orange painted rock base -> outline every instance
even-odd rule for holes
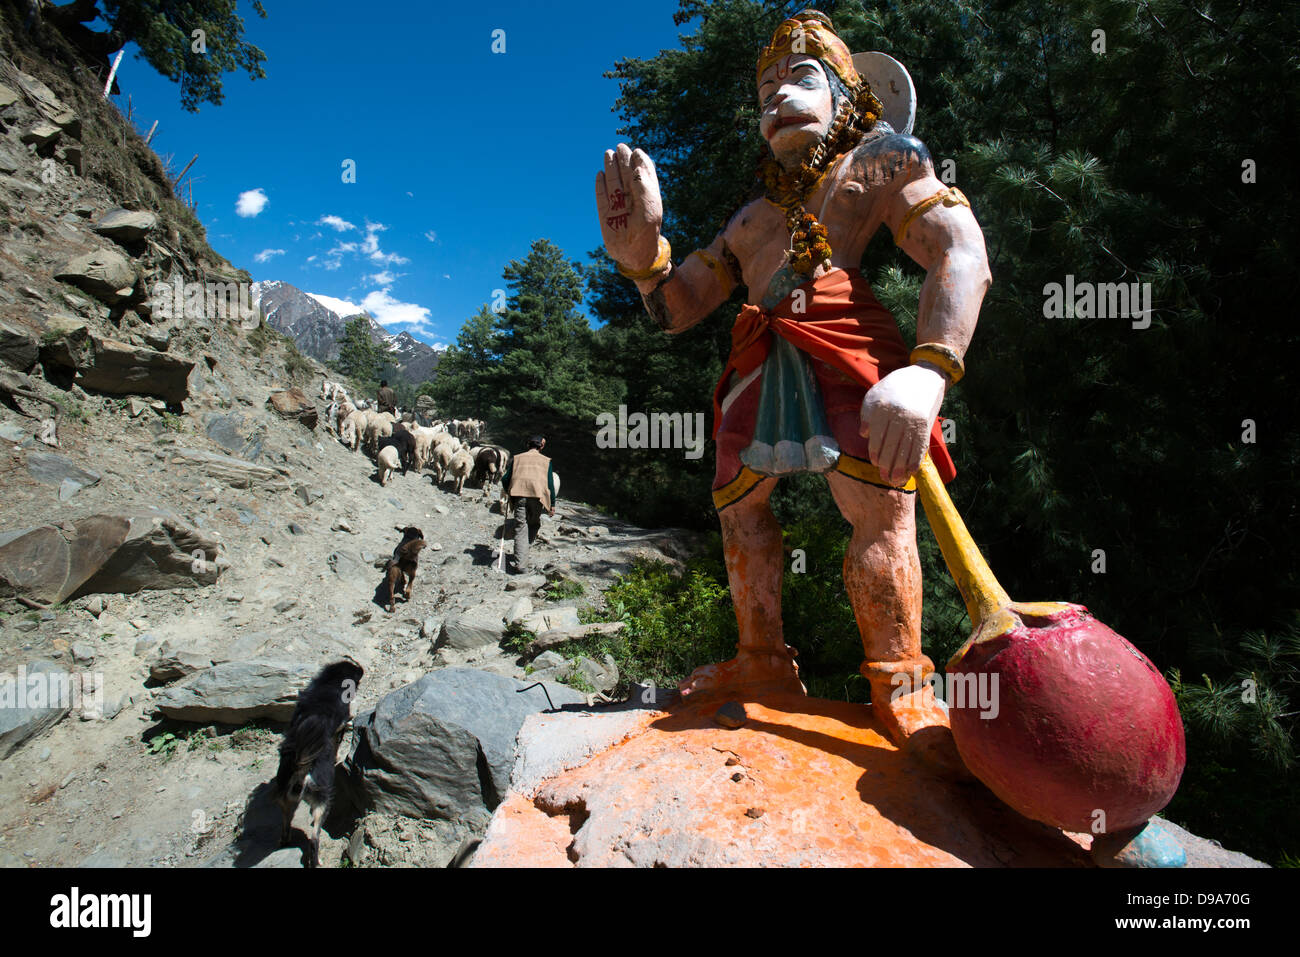
[[[948,781],[897,749],[868,707],[789,694],[745,702],[746,721],[737,729],[722,728],[713,718],[718,703],[684,705],[672,713],[647,712],[643,726],[621,742],[521,792],[512,791],[496,812],[471,866],[833,866],[895,867],[1090,866],[1088,835],[1070,835],[1024,818],[1001,803],[981,783]]]

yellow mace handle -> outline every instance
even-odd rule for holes
[[[957,511],[928,453],[923,459],[917,478],[918,489],[927,518],[939,544],[944,559],[960,591],[975,629],[996,611],[1011,604],[1011,599],[997,581]]]

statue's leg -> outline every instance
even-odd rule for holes
[[[952,740],[946,711],[935,699],[933,685],[925,679],[935,670],[932,662],[921,649],[921,571],[915,531],[915,495],[866,483],[837,471],[827,476],[839,510],[854,528],[843,565],[844,580],[866,655],[861,671],[869,681],[873,712],[896,744],[950,773],[962,774],[962,765]]]
[[[922,588],[915,519],[916,493],[889,487],[868,461],[867,440],[858,434],[858,412],[865,389],[823,363],[814,362],[832,429],[843,451],[838,468],[827,476],[837,506],[854,531],[844,557],[843,576],[866,655],[861,671],[870,684],[873,711],[896,744],[925,758],[946,771],[963,776],[963,766],[953,744],[946,711],[935,699],[933,687],[926,679],[935,669],[921,647]]]
[[[685,697],[749,697],[777,693],[805,693],[794,659],[795,652],[784,643],[780,606],[784,556],[781,531],[768,501],[778,479],[760,476],[741,465],[738,453],[749,443],[760,383],[757,379],[727,406],[716,440],[718,458],[713,497],[718,508],[731,595],[738,622],[737,655],[729,661],[698,668],[679,686]]]
[[[686,697],[754,697],[767,694],[786,693],[805,694],[805,689],[799,679],[793,650],[784,643],[781,615],[781,594],[784,556],[780,527],[769,506],[769,497],[778,480],[769,477],[758,482],[748,494],[719,513],[731,596],[738,623],[738,654],[729,661],[696,669],[679,687]]]

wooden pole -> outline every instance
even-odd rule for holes
[[[106,98],[110,95],[110,91],[117,71],[124,53],[124,46],[117,54],[112,65],[103,93],[103,97]]]
[[[183,169],[174,182],[174,186],[178,186],[185,175],[193,165],[198,158],[198,154],[196,154]]]
[[[155,120],[151,128],[144,141],[145,146],[149,145],[158,125],[158,120]]]

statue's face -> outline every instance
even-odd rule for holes
[[[821,140],[828,131],[834,116],[834,97],[824,69],[818,60],[807,55],[791,54],[773,63],[759,78],[758,93],[760,112],[759,130],[775,154],[801,151]]]

